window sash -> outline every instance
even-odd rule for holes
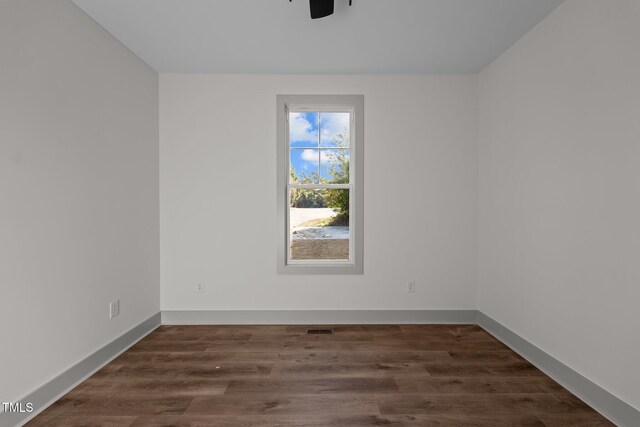
[[[340,189],[334,186],[327,187],[320,185],[309,185],[301,187],[290,185],[287,191],[287,195],[286,199],[287,207],[285,212],[286,220],[287,241],[286,248],[286,263],[292,265],[338,265],[351,266],[355,265],[355,219],[353,215],[349,215],[349,258],[345,260],[343,259],[312,259],[296,260],[291,258],[291,246],[292,244],[290,218],[291,200],[291,189],[299,188],[314,189]],[[355,206],[355,199],[353,196],[354,193],[351,184],[343,184],[342,187],[349,190],[349,206],[350,212],[354,212]]]

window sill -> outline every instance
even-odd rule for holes
[[[324,265],[284,264],[278,266],[277,274],[286,275],[290,274],[295,275],[319,275],[323,274],[330,275],[352,275],[363,274],[363,267],[353,264],[344,265],[332,264]]]

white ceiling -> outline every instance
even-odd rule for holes
[[[222,0],[73,0],[76,4],[158,72],[195,73],[406,73],[457,74],[476,73],[490,63],[560,4],[563,0],[353,0],[353,7],[348,7],[348,0],[336,0],[336,13],[332,16],[312,21],[309,16],[309,2],[305,0]]]

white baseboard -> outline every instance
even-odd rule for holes
[[[275,311],[227,310],[205,311],[162,311],[124,334],[25,397],[21,402],[32,402],[36,411],[30,414],[8,413],[0,414],[0,425],[15,426],[25,423],[117,356],[162,324],[172,325],[197,324],[417,324],[477,324],[493,335],[617,425],[624,427],[640,427],[640,411],[626,403],[488,316],[476,310],[309,310]]]
[[[211,310],[177,311],[162,311],[162,323],[168,325],[203,324],[476,324],[477,310],[253,310]]]
[[[478,325],[484,329],[560,384],[577,396],[586,403],[618,426],[631,427],[640,427],[640,411],[634,408],[547,353],[490,317],[478,311]]]
[[[30,413],[5,412],[0,415],[0,426],[22,426],[57,400],[123,352],[161,325],[161,314],[157,313],[101,348],[23,398],[20,402],[29,402],[33,404],[34,411]]]

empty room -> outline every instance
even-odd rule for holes
[[[0,427],[191,426],[419,426],[640,427],[640,0],[0,0]]]

